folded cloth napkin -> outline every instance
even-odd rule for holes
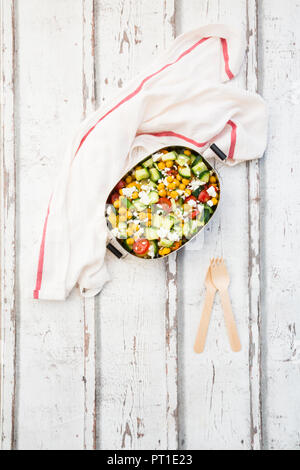
[[[33,295],[34,299],[65,299],[77,282],[83,296],[95,296],[109,278],[104,260],[105,256],[107,232],[104,214],[107,196],[119,179],[145,156],[167,145],[186,145],[199,151],[208,159],[215,156],[208,145],[213,142],[228,156],[226,164],[231,165],[247,160],[261,157],[265,149],[267,121],[265,104],[259,96],[224,84],[237,74],[242,63],[245,50],[244,38],[240,31],[225,25],[208,25],[178,37],[167,51],[144,73],[130,82],[115,98],[83,122],[66,154],[57,183],[49,204],[43,229]]]

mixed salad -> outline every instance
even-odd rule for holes
[[[163,257],[178,249],[197,233],[210,219],[218,204],[220,187],[218,177],[214,171],[203,159],[201,155],[189,149],[182,147],[170,147],[161,150],[148,157],[124,176],[115,187],[109,196],[106,209],[106,218],[109,229],[125,249],[136,256],[146,258],[154,258]]]

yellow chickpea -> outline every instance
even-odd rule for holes
[[[132,199],[137,199],[139,197],[138,192],[134,191],[136,192],[133,192],[132,197]]]
[[[193,192],[189,189],[186,189],[185,192],[186,196],[190,196],[192,193]]]
[[[171,251],[171,249],[166,247],[162,249],[162,254],[165,255],[169,254]]]
[[[211,184],[212,183],[216,183],[216,181],[217,181],[215,176],[210,176],[209,180]]]
[[[128,210],[126,214],[128,219],[131,219],[132,217],[132,212]]]
[[[137,166],[136,169],[137,170],[139,170],[143,168],[141,166]]]
[[[174,178],[173,176],[168,176],[167,179],[168,182],[171,183],[173,182]]]
[[[213,205],[217,205],[218,203],[218,199],[216,198],[212,198],[211,200],[213,204]]]
[[[169,151],[165,149],[163,150],[162,151],[163,154],[167,154],[168,152]]]
[[[159,162],[158,164],[158,168],[161,170],[165,169],[165,163],[163,162]]]
[[[168,189],[170,190],[174,190],[176,187],[175,183],[171,183],[168,185]]]
[[[134,244],[134,239],[133,238],[129,238],[125,241],[128,243],[126,244],[130,246]]]
[[[171,197],[174,199],[175,199],[179,196],[178,195],[177,191],[172,191],[171,193]]]
[[[137,186],[136,185],[136,183],[134,182],[130,182],[127,186],[128,188],[133,187]]]
[[[183,178],[182,181],[183,184],[187,185],[191,182],[190,181],[189,179]]]
[[[163,248],[162,248],[159,250],[159,254],[160,256],[164,256],[163,252]]]
[[[121,195],[123,195],[123,190],[121,188],[119,191],[120,196]]]
[[[167,194],[165,189],[161,189],[163,190],[159,190],[159,196],[161,197],[165,197],[166,195]]]
[[[179,189],[181,190],[185,190],[186,186],[186,185],[182,183],[179,185]]]
[[[183,180],[182,179],[182,177],[178,174],[177,173],[176,179],[179,181]]]
[[[167,168],[171,168],[173,165],[173,161],[172,160],[168,160],[167,162],[166,160],[166,166]]]
[[[174,183],[175,187],[179,187],[180,186],[180,182],[177,180],[175,180]]]
[[[158,183],[157,189],[159,190],[163,190],[165,187],[164,183],[160,183],[159,185]]]
[[[118,200],[116,200],[116,202],[115,200],[113,204],[116,209],[119,209],[120,205],[120,201]]]
[[[127,184],[132,182],[132,177],[131,176],[127,176],[125,180]]]
[[[187,149],[184,151],[184,153],[185,155],[190,156],[191,155],[191,151]]]

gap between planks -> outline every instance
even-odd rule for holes
[[[96,445],[97,425],[96,418],[96,304],[95,297],[90,298],[83,298],[82,305],[83,314],[84,362],[84,374],[83,378],[84,388],[84,424],[83,437],[84,441],[83,446],[85,450],[96,450]],[[95,71],[95,0],[82,0],[82,40],[83,44],[82,53],[82,89],[83,111],[83,118],[95,110],[96,96]]]
[[[14,0],[1,0],[1,158],[0,167],[1,175],[0,196],[1,200],[0,219],[1,223],[0,230],[1,265],[0,288],[1,309],[0,342],[1,346],[0,359],[1,376],[0,381],[0,428],[1,433],[0,448],[4,450],[12,450],[16,448],[16,432],[15,425],[16,403],[16,246],[16,173],[15,150],[15,120],[14,107],[15,77],[15,5]]]

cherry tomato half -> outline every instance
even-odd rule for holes
[[[193,210],[193,211],[189,213],[189,218],[191,219],[195,219],[199,214],[199,210],[197,209]]]
[[[158,204],[160,204],[165,212],[170,212],[170,211],[172,207],[171,201],[169,199],[165,197],[161,197],[158,201]]]
[[[202,190],[199,195],[198,198],[198,200],[202,203],[206,203],[210,198],[210,197],[206,190]]]
[[[188,196],[185,200],[185,204],[186,203],[191,200],[197,201],[197,198],[195,196],[191,195],[192,196]]]
[[[111,195],[111,202],[112,204],[117,200],[119,199],[119,193],[115,192]]]
[[[149,240],[145,239],[139,239],[135,241],[133,245],[133,251],[138,255],[143,255],[148,251],[150,244]]]
[[[116,186],[115,187],[115,188],[118,192],[121,188],[122,189],[126,186],[126,182],[125,184],[124,180],[120,180]]]

